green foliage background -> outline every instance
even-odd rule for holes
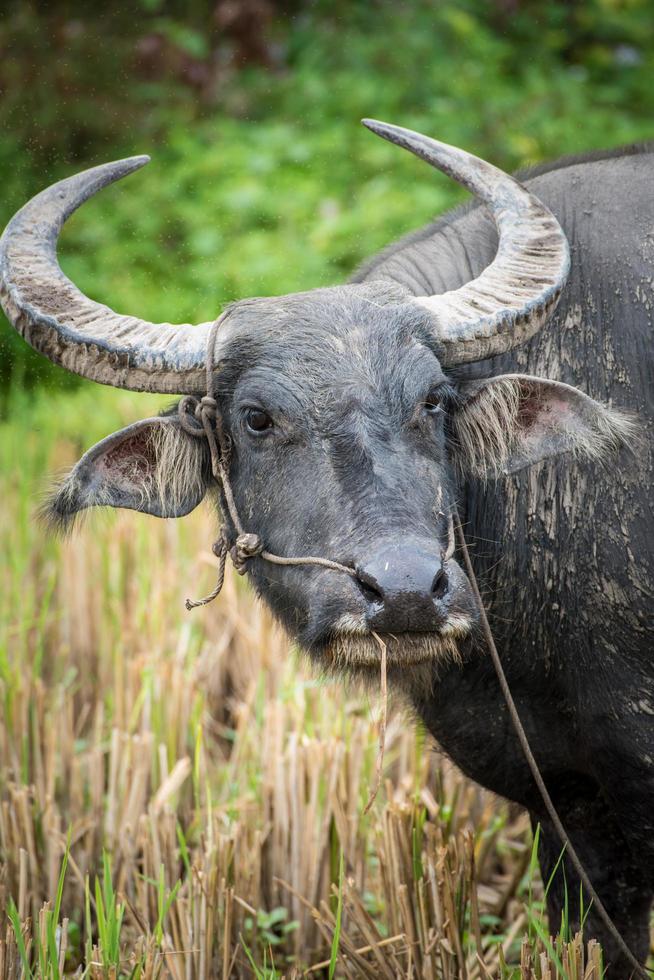
[[[344,280],[361,259],[460,200],[460,190],[409,156],[375,138],[357,123],[364,114],[417,128],[478,153],[509,169],[550,157],[649,138],[654,132],[653,59],[650,0],[554,0],[470,0],[459,2],[334,0],[218,0],[149,0],[92,10],[86,3],[60,0],[45,11],[28,2],[9,3],[0,28],[0,219],[4,222],[30,195],[52,180],[118,156],[150,151],[151,166],[87,204],[69,223],[61,247],[64,270],[91,296],[153,320],[200,320],[212,318],[226,301],[249,295],[280,293]],[[3,322],[0,328],[0,379],[3,387],[72,384],[74,379],[46,365]]]

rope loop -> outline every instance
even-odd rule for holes
[[[200,419],[204,415],[215,419],[217,412],[217,400],[213,397],[208,395],[204,395],[197,404],[195,410],[195,415]]]
[[[248,560],[261,554],[264,549],[263,541],[259,535],[255,533],[243,533],[238,536],[234,545],[230,550],[230,557],[236,571],[241,575],[245,574],[246,570],[246,564]]]
[[[204,430],[198,410],[200,406],[199,400],[191,395],[186,395],[178,402],[178,419],[183,430],[188,434],[194,437],[204,437]]]
[[[215,600],[222,590],[225,574],[228,551],[228,544],[222,529],[220,536],[212,547],[212,551],[219,561],[218,574],[216,585],[210,594],[200,599],[194,600],[187,598],[185,602],[186,609],[190,611],[195,608],[205,605]]]

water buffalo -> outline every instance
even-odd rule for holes
[[[522,184],[470,154],[396,127],[370,123],[371,128],[449,174],[473,192],[477,201],[416,232],[367,263],[350,284],[281,297],[248,299],[229,306],[218,330],[212,384],[230,452],[230,482],[243,524],[277,554],[325,556],[352,570],[274,565],[257,556],[246,562],[251,583],[284,625],[320,666],[367,673],[378,670],[379,653],[373,631],[388,641],[389,677],[403,687],[430,732],[464,772],[495,792],[524,806],[542,826],[540,861],[547,878],[561,850],[516,739],[479,633],[470,584],[451,549],[452,509],[457,501],[508,679],[549,791],[607,909],[639,961],[647,956],[654,881],[654,664],[651,621],[653,547],[651,418],[654,209],[652,156],[642,147],[553,163],[527,175]],[[0,244],[1,291],[4,311],[28,342],[58,364],[98,382],[138,390],[202,395],[210,325],[162,325],[120,315],[86,297],[63,275],[56,261],[56,237],[69,214],[96,191],[142,165],[147,158],[135,158],[89,170],[46,189],[11,221]],[[89,450],[54,495],[49,512],[62,525],[95,504],[126,507],[165,517],[186,515],[214,488],[206,440],[192,438],[174,414],[135,423]],[[630,965],[592,908],[585,931],[602,939],[612,978],[631,975]],[[548,907],[556,927],[563,900],[563,875],[556,876]],[[577,915],[578,880],[571,866],[565,870],[573,923]],[[235,532],[218,491],[228,539]]]

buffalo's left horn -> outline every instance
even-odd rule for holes
[[[166,393],[198,393],[205,390],[204,363],[210,323],[191,325],[154,324],[135,317],[121,315],[85,296],[63,273],[57,261],[57,240],[64,222],[78,207],[99,190],[146,164],[148,156],[138,156],[92,168],[54,184],[29,201],[12,219],[0,240],[0,299],[7,317],[28,342],[52,361],[84,377],[113,386],[136,390]]]
[[[497,254],[492,263],[475,279],[456,290],[429,296],[416,296],[414,302],[433,314],[434,332],[439,344],[439,356],[444,365],[477,361],[505,352],[525,342],[540,329],[555,309],[568,274],[570,262],[567,240],[558,222],[551,212],[519,182],[487,162],[463,150],[437,141],[413,131],[366,118],[363,123],[376,134],[410,151],[465,186],[489,208],[499,235]]]

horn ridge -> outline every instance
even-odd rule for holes
[[[540,329],[555,310],[569,271],[570,258],[567,240],[556,218],[547,207],[514,178],[474,155],[411,130],[365,118],[362,123],[377,135],[409,151],[462,184],[489,208],[498,232],[499,242],[495,259],[478,277],[458,289],[441,294],[414,297],[412,301],[431,314],[443,364],[450,365],[481,360],[503,353],[524,343]]]
[[[191,325],[155,324],[137,317],[120,314],[84,295],[61,270],[57,257],[57,241],[64,223],[73,212],[98,191],[145,165],[150,157],[142,155],[100,165],[55,183],[32,198],[10,221],[0,239],[0,301],[9,320],[29,344],[54,362],[86,378],[117,387],[163,393],[194,393],[203,391],[205,351],[210,324]]]

